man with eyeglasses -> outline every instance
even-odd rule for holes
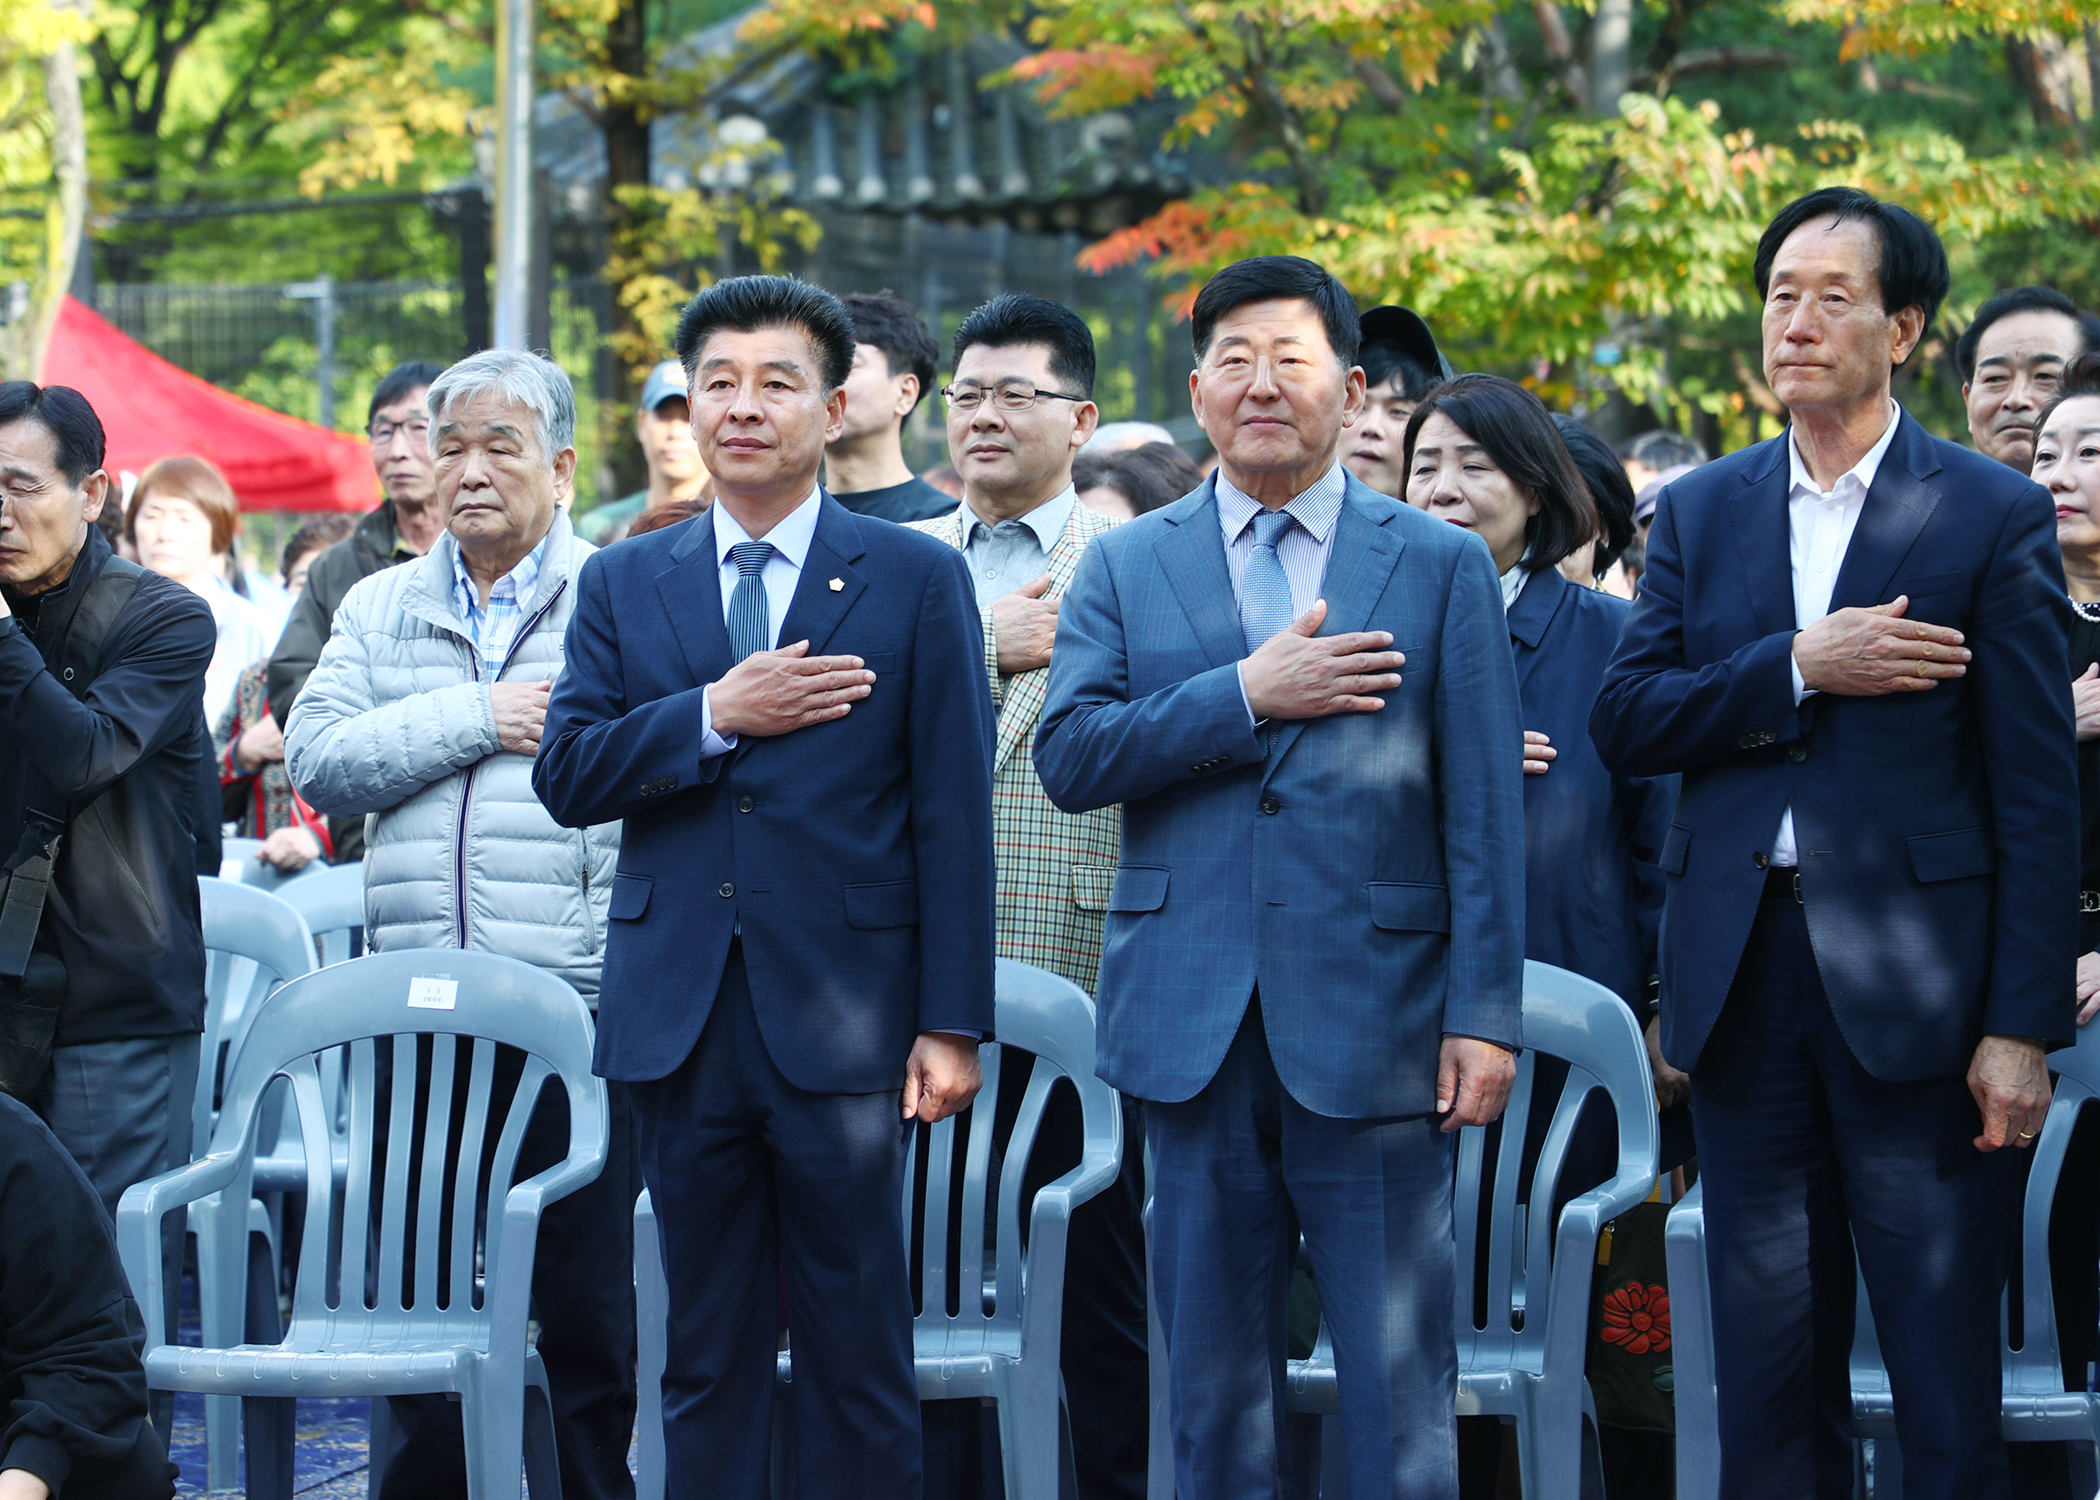
[[[379,507],[362,518],[350,536],[321,552],[310,565],[306,585],[295,601],[269,663],[266,700],[278,728],[289,722],[292,708],[327,643],[337,609],[356,582],[385,569],[424,556],[444,531],[444,519],[437,502],[435,466],[428,439],[427,391],[444,367],[425,360],[395,366],[374,390],[367,418],[373,463],[385,498]],[[363,818],[329,819],[336,864],[363,858]]]
[[[1096,430],[1094,341],[1086,323],[1068,308],[1039,297],[1007,293],[969,314],[954,336],[954,382],[943,391],[951,459],[965,484],[962,505],[945,516],[912,524],[962,552],[975,590],[984,641],[985,668],[999,716],[994,754],[993,813],[998,872],[997,954],[1057,972],[1091,994],[1097,984],[1104,919],[1118,855],[1121,810],[1113,805],[1074,815],[1059,811],[1045,794],[1029,753],[1045,702],[1060,599],[1094,541],[1114,523],[1078,502],[1071,474],[1075,455]],[[1076,1211],[1069,1231],[1062,1358],[1080,1500],[1136,1500],[1145,1493],[1147,1380],[1142,1217],[1142,1150],[1130,1147],[1120,1181]],[[1083,1131],[1076,1099],[1060,1090],[1048,1110],[1026,1171],[1029,1191],[1078,1162]],[[944,1403],[926,1414],[930,1453],[940,1460],[946,1429],[976,1432],[975,1403]],[[1126,1144],[1142,1140],[1142,1120],[1134,1100],[1126,1104]],[[1022,1070],[1004,1074],[1005,1108],[1018,1107]],[[944,1493],[930,1464],[928,1497]]]

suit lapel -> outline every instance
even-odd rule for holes
[[[1364,630],[1391,577],[1405,543],[1359,497],[1360,484],[1351,476],[1338,519],[1322,591],[1329,608],[1317,634],[1324,637]],[[1297,720],[1282,725],[1273,752],[1268,758],[1266,775],[1271,775],[1311,721]]]
[[[1773,441],[1762,466],[1752,466],[1745,474],[1746,489],[1732,508],[1733,531],[1752,609],[1761,636],[1793,629],[1795,622],[1790,546],[1788,436],[1784,434]]]
[[[1829,608],[1868,607],[1887,602],[1883,597],[1884,589],[1940,502],[1937,491],[1921,482],[1939,469],[1927,446],[1917,441],[1916,424],[1906,414],[1867,494],[1832,593]]]
[[[712,511],[695,518],[672,554],[673,564],[655,579],[658,592],[695,685],[718,681],[733,666],[721,596]]]
[[[1154,546],[1161,567],[1212,667],[1222,667],[1236,662],[1246,655],[1244,634],[1226,564],[1213,478],[1205,481],[1205,487],[1163,513],[1171,524]]]
[[[994,774],[998,773],[1017,746],[1026,739],[1038,723],[1047,696],[1048,670],[1044,669],[1009,676],[1003,693],[995,745]],[[1046,570],[1051,581],[1044,598],[1060,599],[1069,588],[1087,546],[1095,536],[1113,524],[1075,501],[1065,526],[1047,559]]]
[[[776,640],[783,646],[807,639],[810,657],[824,654],[831,636],[867,586],[865,578],[851,566],[864,553],[858,528],[863,524],[826,493],[821,499],[819,518],[791,603]]]
[[[1507,621],[1512,640],[1518,647],[1515,656],[1520,687],[1527,682],[1541,659],[1539,648],[1555,616],[1570,592],[1576,587],[1554,568],[1548,567],[1531,572],[1522,590],[1507,612]]]

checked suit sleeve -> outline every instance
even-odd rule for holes
[[[1236,662],[1210,669],[1134,701],[1129,698],[1129,653],[1126,629],[1142,630],[1143,621],[1125,621],[1104,541],[1089,548],[1062,602],[1045,706],[1034,748],[1034,763],[1047,796],[1064,812],[1074,814],[1144,798],[1180,781],[1264,760],[1264,745],[1250,717]]]

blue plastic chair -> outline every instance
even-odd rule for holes
[[[1522,1492],[1532,1500],[1574,1500],[1602,1492],[1601,1462],[1585,1373],[1592,1276],[1601,1227],[1646,1200],[1656,1184],[1660,1146],[1652,1074],[1641,1032],[1625,1002],[1599,984],[1552,966],[1526,962],[1522,1019],[1524,1046],[1500,1135],[1488,1218],[1486,1326],[1473,1322],[1486,1129],[1461,1131],[1454,1202],[1458,1279],[1458,1414],[1507,1416],[1516,1422]],[[1555,1224],[1517,1199],[1536,1056],[1543,1052],[1570,1064],[1530,1185],[1528,1204],[1551,1203],[1583,1104],[1594,1091],[1608,1094],[1617,1117],[1618,1159],[1613,1179],[1567,1202]],[[1331,1341],[1324,1326],[1312,1357],[1289,1363],[1289,1410],[1331,1416],[1339,1410]],[[1323,1424],[1323,1496],[1340,1498],[1338,1421]]]
[[[288,872],[262,862],[258,857],[264,841],[245,837],[226,837],[222,841],[221,875],[237,883],[273,892],[290,883],[308,878],[326,866],[319,861],[313,861],[296,871]],[[237,869],[237,877],[229,872]]]
[[[310,874],[302,872],[298,879],[286,882],[277,893],[302,914],[319,948],[319,965],[324,967],[360,956],[364,951],[364,871],[361,863],[336,866],[309,866]]]
[[[2096,1485],[2094,1445],[2100,1442],[2100,1395],[2064,1389],[2048,1251],[2048,1226],[2073,1128],[2081,1110],[2100,1095],[2100,1024],[2083,1029],[2075,1047],[2052,1054],[2048,1062],[2057,1075],[2051,1107],[2035,1143],[2023,1211],[2021,1311],[2025,1333],[2020,1348],[2011,1348],[2009,1316],[2003,1362],[2002,1430],[2007,1441],[2066,1441],[2072,1443],[2074,1491],[2088,1494]],[[1670,1216],[1666,1240],[1670,1259],[1680,1500],[1710,1500],[1719,1493],[1720,1464],[1710,1305],[1704,1250],[1703,1196],[1696,1186]],[[1901,1461],[1895,1438],[1892,1394],[1863,1284],[1859,1289],[1851,1367],[1855,1433],[1875,1442],[1876,1496],[1901,1492]]]
[[[206,953],[206,1006],[197,1085],[193,1096],[191,1157],[207,1150],[217,1113],[217,1090],[243,1024],[271,992],[312,969],[314,947],[305,924],[289,904],[261,889],[208,877],[199,880],[203,936]],[[231,1199],[216,1193],[189,1208],[189,1228],[196,1234],[200,1323],[204,1343],[227,1345],[275,1331],[279,1319],[275,1296],[278,1232],[264,1205],[249,1194]],[[239,1407],[231,1396],[213,1396],[206,1401],[208,1487],[231,1488],[238,1480]],[[284,1090],[278,1089],[265,1107],[265,1115],[282,1112]]]
[[[958,1163],[955,1145],[959,1116],[932,1127],[923,1180],[910,1157],[904,1189],[907,1225],[922,1201],[928,1224],[947,1223],[960,1195],[960,1255],[949,1261],[945,1236],[927,1235],[920,1272],[921,1309],[913,1330],[920,1400],[992,1398],[997,1405],[1005,1491],[1010,1500],[1059,1500],[1060,1344],[1066,1244],[1071,1212],[1115,1181],[1125,1145],[1118,1096],[1095,1075],[1093,1004],[1074,984],[1039,968],[1000,958],[996,978],[996,1042],[981,1049],[982,1102],[997,1101],[1003,1067],[1030,1069],[992,1200],[992,1130],[972,1129]],[[668,1298],[657,1228],[646,1192],[637,1203],[635,1239],[641,1426],[637,1500],[660,1500],[664,1493],[661,1387]],[[1061,1077],[1078,1092],[1083,1121],[1082,1160],[1038,1192],[1029,1211],[1026,1251],[1021,1236],[1023,1171],[1052,1089]],[[791,1355],[782,1353],[781,1378],[791,1376]],[[951,1285],[956,1291],[957,1311],[947,1311]]]
[[[526,1341],[536,1234],[542,1207],[591,1181],[603,1167],[609,1125],[605,1085],[591,1074],[592,1020],[581,998],[564,982],[516,961],[485,953],[429,950],[381,954],[318,971],[288,984],[256,1008],[235,1051],[209,1156],[126,1191],[118,1213],[119,1245],[147,1321],[145,1368],[151,1389],[244,1396],[249,1494],[290,1495],[292,1397],[365,1398],[439,1391],[462,1400],[471,1500],[515,1496],[521,1458],[535,1498],[560,1494],[545,1371]],[[289,1079],[306,1141],[308,1207],[290,1326],[280,1344],[186,1347],[162,1342],[166,1290],[157,1249],[161,1215],[219,1192],[235,1200],[246,1193],[264,1097],[278,1078]],[[566,1160],[520,1184],[510,1180],[539,1087],[552,1076],[567,1090],[572,1132]],[[344,1193],[334,1194],[317,1058],[347,1047],[351,1153]],[[420,1033],[429,1035],[428,1096],[449,1101],[459,1080],[465,1103],[456,1141],[450,1108],[415,1119]],[[527,1053],[516,1094],[499,1117],[491,1095],[499,1042]],[[379,1049],[391,1048],[393,1076],[384,1161],[374,1161]],[[421,1162],[420,1184],[410,1196],[410,1161]],[[438,1302],[440,1265],[449,1273],[449,1294]]]
[[[1677,1500],[1718,1500],[1720,1481],[1720,1454],[1710,1291],[1705,1262],[1702,1184],[1695,1183],[1668,1215],[1665,1232],[1665,1248],[1670,1300],[1674,1391]]]

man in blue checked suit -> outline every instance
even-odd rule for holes
[[[794,1350],[791,1463],[797,1494],[816,1500],[917,1500],[922,1468],[901,1178],[913,1121],[935,1122],[966,1107],[980,1084],[976,1047],[993,1027],[992,711],[974,594],[960,553],[927,536],[847,512],[816,485],[825,442],[839,432],[855,339],[843,308],[828,293],[784,277],[719,282],[688,304],[677,333],[698,442],[720,498],[707,515],[597,553],[582,569],[564,670],[551,696],[533,784],[555,819],[571,827],[624,819],[621,861],[611,897],[595,1066],[631,1086],[643,1172],[654,1199],[672,1296],[664,1400],[669,1492],[676,1496],[763,1500],[768,1494],[781,1288]]]
[[[1457,1496],[1452,1181],[1456,1128],[1497,1118],[1508,1095],[1519,1037],[1523,939],[1521,721],[1494,567],[1480,540],[1367,489],[1339,466],[1339,440],[1364,407],[1356,310],[1345,288],[1315,263],[1270,256],[1227,267],[1194,304],[1192,406],[1222,460],[1216,478],[1178,503],[1098,538],[1063,603],[1036,763],[1049,797],[1070,813],[1121,801],[1125,836],[1107,924],[1099,997],[1099,1068],[1106,1081],[1146,1100],[1155,1174],[1154,1285],[1169,1351],[1177,1490],[1184,1500],[1273,1500],[1292,1468],[1284,1432],[1286,1291],[1302,1229],[1335,1343],[1351,1496],[1444,1500]]]

